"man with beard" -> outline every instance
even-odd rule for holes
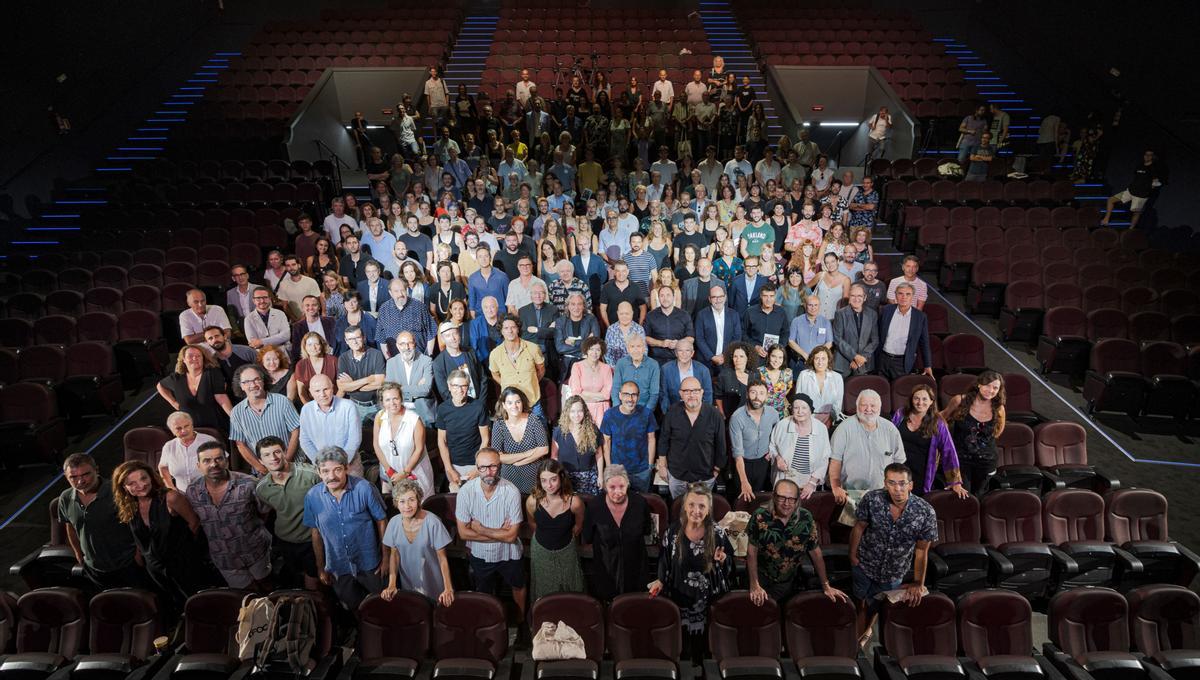
[[[84,575],[101,590],[116,587],[147,587],[148,582],[141,567],[135,561],[136,547],[128,526],[120,522],[113,496],[112,483],[101,477],[95,460],[88,454],[74,453],[64,461],[63,472],[71,487],[60,494],[58,502],[58,515],[66,525],[67,540],[78,564],[83,567]]]
[[[560,361],[560,376],[565,378],[570,376],[573,365],[582,358],[582,342],[589,337],[600,337],[599,325],[595,317],[588,312],[591,306],[586,306],[584,293],[572,292],[565,302],[565,312],[558,319],[554,333],[554,346]],[[569,270],[569,266],[559,270],[561,271]]]
[[[202,444],[197,453],[198,465],[204,482],[189,484],[186,494],[205,532],[212,561],[221,573],[230,588],[251,589],[264,594],[272,591],[270,550],[271,536],[263,521],[264,509],[255,495],[256,483],[252,476],[229,470],[228,454],[218,441]]]
[[[321,480],[315,469],[305,463],[294,464],[286,454],[284,441],[272,435],[259,440],[255,449],[257,456],[269,473],[257,482],[255,493],[260,503],[271,508],[275,514],[273,529],[272,552],[284,568],[285,587],[294,586],[297,581],[302,581],[304,589],[316,591],[319,587],[317,566],[310,530],[303,523],[304,496]]]
[[[389,562],[383,559],[382,540],[386,525],[387,514],[380,496],[373,484],[349,473],[347,452],[336,446],[323,448],[316,456],[316,465],[322,483],[312,487],[304,497],[303,524],[311,530],[311,538],[320,581],[333,589],[341,603],[351,612],[355,612],[366,597],[383,590]]]
[[[623,465],[613,464],[605,467],[602,487],[603,493],[587,500],[582,540],[593,546],[590,579],[596,597],[605,603],[622,594],[641,591],[644,587],[647,557],[644,536],[650,531],[651,522],[648,504],[639,492],[630,489],[630,479]]]
[[[257,363],[238,368],[231,383],[246,397],[233,408],[230,415],[230,435],[244,461],[260,475],[268,473],[268,469],[258,459],[254,452],[259,442],[267,437],[274,437],[286,442],[285,456],[289,461],[295,458],[299,440],[300,418],[293,404],[286,396],[268,391],[266,387],[266,373]]]
[[[733,412],[729,422],[730,440],[735,467],[740,484],[739,498],[747,502],[754,501],[755,493],[770,489],[771,465],[767,457],[772,429],[779,420],[778,412],[774,408],[768,409],[763,408],[767,398],[767,388],[759,378],[751,378],[747,391],[747,402]]]
[[[212,351],[213,356],[226,381],[227,386],[231,384],[234,371],[242,365],[254,363],[257,359],[257,354],[251,349],[243,345],[236,345],[228,340],[224,330],[218,326],[210,326],[204,329],[204,341]]]
[[[832,586],[828,580],[822,553],[820,549],[819,531],[810,512],[800,505],[800,487],[791,479],[780,479],[774,487],[770,504],[760,507],[754,511],[748,524],[747,572],[750,584],[749,589],[752,601],[761,607],[769,597],[782,607],[796,590],[796,576],[800,572],[801,554],[807,553],[825,595],[835,602],[847,600],[846,594]]]
[[[300,319],[302,315],[301,303],[306,296],[320,297],[320,287],[316,280],[303,274],[299,257],[295,255],[288,255],[284,260],[284,264],[286,273],[280,281],[276,289],[276,294],[279,300],[285,304],[285,310],[288,314],[289,318]]]
[[[682,381],[679,391],[681,401],[672,406],[664,416],[657,446],[659,472],[667,479],[672,498],[678,498],[684,494],[690,484],[700,482],[713,489],[717,477],[726,464],[725,423],[720,413],[713,406],[703,403],[703,389],[699,380],[693,376]]]
[[[252,292],[253,311],[246,315],[243,326],[248,345],[256,351],[267,345],[275,345],[290,356],[290,343],[291,331],[286,314],[282,310],[274,308],[271,292],[262,287]]]
[[[908,606],[917,606],[925,594],[924,583],[929,548],[937,539],[936,515],[931,505],[923,499],[912,494],[912,474],[908,467],[900,463],[892,463],[883,468],[883,488],[876,488],[866,493],[855,509],[856,522],[849,541],[849,555],[852,566],[853,594],[858,603],[859,644],[866,645],[880,605],[876,595],[900,588],[905,574],[911,566],[914,580],[903,587]]]
[[[453,395],[448,383],[449,377],[455,370],[462,370],[468,377],[469,382],[467,396],[473,399],[488,395],[489,375],[472,350],[463,346],[461,341],[462,329],[449,320],[439,325],[439,335],[445,344],[445,348],[433,360],[432,370],[435,387],[442,403],[450,400]]]
[[[399,333],[396,339],[397,353],[387,361],[385,372],[385,380],[399,384],[405,404],[416,412],[426,427],[433,427],[433,397],[434,385],[432,359],[417,350],[414,335],[407,331]]]
[[[389,283],[388,290],[390,299],[381,306],[377,321],[375,339],[378,346],[388,359],[396,353],[395,340],[402,331],[411,332],[416,347],[421,348],[425,354],[431,355],[435,344],[435,327],[427,305],[418,301],[411,301],[406,284],[400,278],[395,278]]]
[[[479,450],[475,458],[477,476],[461,486],[457,494],[455,512],[458,536],[466,541],[473,584],[476,591],[496,595],[497,580],[503,580],[511,589],[518,611],[518,620],[525,621],[527,586],[522,560],[522,546],[519,535],[523,512],[520,492],[514,484],[501,478],[500,454],[494,449],[485,447]]]
[[[311,331],[320,335],[330,347],[336,347],[339,343],[335,334],[336,322],[332,317],[321,314],[321,304],[319,295],[306,295],[301,302],[302,317],[292,325],[290,346],[292,350],[291,359],[293,365],[300,360],[304,336]]]
[[[840,505],[846,501],[848,491],[864,493],[883,486],[883,468],[893,463],[904,463],[906,459],[905,450],[899,431],[888,418],[880,418],[881,396],[873,390],[867,389],[859,393],[856,402],[856,418],[844,420],[835,430],[831,443],[832,450],[827,477],[833,493]]]

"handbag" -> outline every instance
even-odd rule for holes
[[[730,511],[717,524],[726,531],[727,536],[734,549],[735,556],[745,557],[748,550],[749,535],[746,530],[750,519],[750,513],[745,511]]]
[[[852,527],[858,522],[855,514],[857,505],[866,492],[862,490],[847,490],[847,500],[842,509],[836,521],[843,526]]]
[[[271,638],[270,625],[275,608],[275,604],[269,597],[256,597],[248,594],[243,600],[238,616],[238,625],[235,636],[235,640],[238,646],[238,657],[242,660],[248,660],[256,658],[258,649]]]
[[[575,630],[562,621],[554,622],[547,621],[542,623],[541,627],[532,639],[532,659],[539,661],[582,659],[587,658],[583,639]]]

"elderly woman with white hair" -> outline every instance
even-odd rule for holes
[[[905,450],[899,430],[886,416],[881,417],[881,396],[873,390],[865,389],[857,396],[855,417],[843,421],[834,433],[831,444],[832,450],[828,477],[831,488],[839,503],[846,501],[847,491],[862,492],[882,488],[884,480],[884,468],[891,464],[906,462]]]
[[[609,601],[621,594],[641,591],[645,588],[647,559],[645,536],[651,532],[652,522],[648,504],[641,494],[631,489],[628,474],[622,464],[611,464],[604,468],[600,495],[585,499],[585,521],[581,537],[583,543],[592,545],[593,553],[589,578],[594,593],[601,601]]]
[[[774,480],[789,479],[799,486],[801,499],[806,499],[824,483],[831,453],[829,435],[826,426],[813,415],[813,399],[803,392],[792,397],[790,417],[779,421],[772,429],[767,457],[774,465],[775,471]]]
[[[184,494],[189,484],[202,477],[196,462],[198,449],[204,443],[217,441],[210,435],[196,431],[192,416],[182,411],[175,411],[169,415],[166,421],[167,427],[176,437],[164,444],[158,465],[158,469],[166,487]]]

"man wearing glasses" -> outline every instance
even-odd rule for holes
[[[846,601],[847,595],[831,585],[827,577],[820,545],[818,529],[810,512],[799,505],[800,487],[791,479],[781,479],[775,483],[770,503],[756,509],[747,527],[749,542],[747,553],[747,572],[750,583],[749,589],[752,601],[760,607],[769,597],[782,607],[796,590],[796,578],[800,570],[802,553],[807,553],[825,595],[834,601]]]
[[[619,406],[605,413],[600,429],[604,437],[605,464],[623,466],[627,474],[630,487],[639,492],[649,492],[651,484],[656,448],[657,423],[651,410],[638,402],[641,392],[636,382],[626,381],[618,385]]]
[[[881,602],[876,595],[900,588],[904,576],[911,565],[914,581],[903,586],[907,603],[911,606],[917,606],[923,597],[928,550],[937,537],[936,517],[933,508],[925,500],[912,494],[912,477],[910,469],[901,463],[892,463],[883,470],[883,488],[877,488],[864,495],[855,512],[856,522],[849,541],[849,555],[852,566],[853,594],[858,603],[859,642],[865,646]]]
[[[230,414],[230,435],[244,461],[255,471],[256,476],[265,475],[270,471],[259,459],[255,452],[258,442],[267,437],[275,437],[286,443],[285,457],[290,461],[295,459],[299,441],[299,416],[293,404],[284,395],[268,392],[265,372],[257,363],[240,366],[235,372],[233,382],[235,395],[244,394],[245,398],[234,407]]]
[[[704,389],[696,377],[687,377],[682,381],[679,391],[681,401],[671,406],[663,418],[662,433],[657,445],[659,471],[667,481],[673,499],[683,495],[690,484],[700,482],[713,489],[717,477],[727,462],[725,423],[720,413],[713,406],[703,403]]]
[[[277,346],[290,357],[291,326],[284,311],[273,306],[273,296],[266,288],[259,288],[252,293],[253,311],[246,315],[243,326],[248,345],[256,350],[268,345]]]
[[[471,382],[469,377],[462,369],[450,372],[447,382],[450,397],[437,406],[435,425],[437,429],[438,448],[451,492],[458,492],[461,486],[476,477],[478,473],[475,464],[475,455],[483,442],[490,441],[489,421],[483,407],[483,400],[470,398],[469,393]]]
[[[248,317],[255,309],[253,298],[254,292],[264,287],[250,282],[249,272],[246,266],[236,263],[231,269],[231,276],[234,286],[226,292],[226,307],[235,311],[236,315],[242,318]]]

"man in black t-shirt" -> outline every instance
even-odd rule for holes
[[[475,465],[475,456],[484,442],[490,441],[489,421],[484,411],[482,399],[469,399],[467,395],[470,384],[470,377],[460,369],[451,372],[447,381],[452,398],[440,404],[437,409],[435,422],[441,459],[447,475],[450,492],[457,492],[462,484],[477,476]]]
[[[599,305],[600,315],[606,327],[617,321],[617,309],[621,302],[629,302],[634,310],[634,320],[640,323],[644,322],[646,311],[646,303],[643,297],[641,287],[629,280],[629,266],[622,260],[618,260],[613,263],[612,268],[614,278],[601,287]]]
[[[1114,208],[1117,204],[1129,203],[1131,212],[1130,228],[1135,228],[1153,189],[1160,187],[1165,181],[1165,169],[1152,150],[1145,150],[1141,163],[1135,167],[1133,179],[1125,190],[1108,198],[1106,206],[1106,212],[1101,222],[1102,227],[1108,225]]]
[[[689,213],[683,220],[683,231],[673,239],[673,253],[674,262],[681,266],[686,261],[684,257],[684,250],[687,245],[693,245],[696,250],[696,259],[707,255],[710,242],[708,235],[697,231],[697,223],[695,217]]]

